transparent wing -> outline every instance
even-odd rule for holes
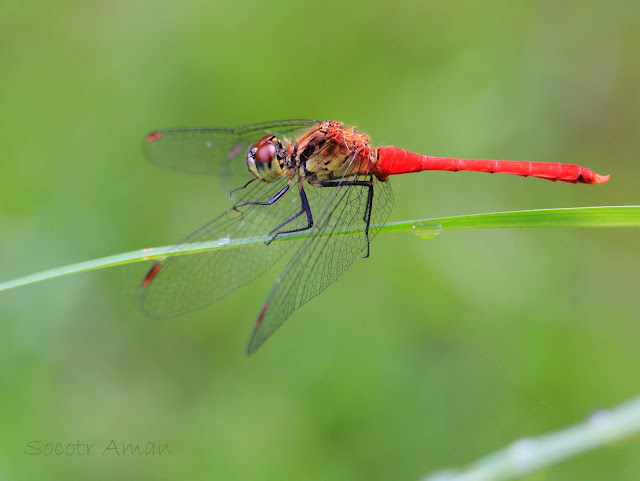
[[[174,129],[154,131],[146,136],[145,151],[151,162],[163,167],[194,173],[228,176],[237,175],[247,175],[246,156],[249,149],[264,135],[274,134],[280,138],[286,138],[292,141],[319,122],[312,120],[293,119],[252,124],[240,127],[227,129],[194,128],[190,129]]]
[[[140,307],[149,316],[158,318],[171,317],[204,307],[254,279],[266,270],[288,250],[296,241],[273,242],[267,246],[263,241],[253,245],[218,249],[189,254],[170,256],[152,266],[141,285],[138,294]],[[295,184],[272,205],[241,205],[246,202],[255,201],[265,202],[272,198],[286,186],[287,178],[280,181],[268,184],[257,180],[239,192],[241,196],[233,207],[188,236],[172,249],[176,251],[186,244],[221,240],[223,245],[233,240],[269,236],[277,227],[300,211],[301,203],[299,191]],[[287,224],[287,230],[307,226],[306,216],[301,215]]]
[[[309,186],[306,190],[327,190],[332,191],[323,210],[315,212],[316,222],[310,237],[302,241],[289,263],[274,285],[261,310],[250,338],[247,350],[249,354],[255,352],[286,320],[292,312],[319,294],[349,268],[357,258],[367,254],[367,244],[364,228],[364,219],[368,206],[369,186],[353,185],[353,181],[370,181],[372,176],[362,175],[356,178],[350,178],[337,187],[316,188]],[[368,239],[372,240],[381,226],[389,216],[393,202],[393,194],[389,183],[377,181],[373,176],[373,198],[371,202],[371,226]],[[351,233],[343,235],[335,235],[340,231],[346,231]]]

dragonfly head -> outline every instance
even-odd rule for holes
[[[257,141],[256,146],[250,149],[247,156],[247,164],[250,171],[261,180],[267,182],[271,182],[284,176],[284,160],[286,152],[282,144],[275,135],[266,135]]]

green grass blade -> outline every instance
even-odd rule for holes
[[[591,207],[531,210],[479,214],[420,220],[391,223],[384,227],[384,231],[402,231],[415,230],[417,224],[431,225],[440,223],[442,230],[510,228],[572,227],[640,227],[640,206],[613,206],[611,207]]]
[[[480,214],[397,222],[384,225],[379,232],[413,232],[422,237],[431,237],[441,230],[511,228],[572,227],[640,227],[640,206],[613,206],[611,207],[592,207],[532,210]],[[155,259],[170,255],[184,255],[209,250],[235,248],[267,241],[269,237],[258,237],[232,240],[225,239],[197,244],[187,244],[169,253],[170,246],[138,250],[100,258],[56,268],[0,283],[0,291],[5,290],[67,275]],[[286,241],[308,237],[308,231],[278,236],[277,241]],[[354,230],[344,230],[333,235],[340,235],[348,234]]]

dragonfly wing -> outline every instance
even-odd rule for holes
[[[194,173],[228,176],[237,175],[248,175],[246,160],[248,150],[264,135],[273,134],[279,137],[294,140],[300,135],[318,123],[318,121],[294,119],[253,124],[235,128],[223,129],[199,128],[158,130],[147,135],[145,139],[145,152],[151,162],[162,167]]]
[[[218,300],[235,289],[249,282],[265,271],[293,245],[296,241],[276,242],[267,245],[262,241],[251,245],[218,249],[186,254],[169,256],[153,265],[140,286],[138,296],[141,309],[149,316],[159,318],[171,317],[198,309]],[[268,184],[257,181],[240,191],[241,196],[235,206],[188,236],[173,248],[172,253],[190,244],[217,241],[223,245],[235,240],[269,236],[270,232],[300,211],[301,205],[298,189],[294,185],[272,205],[241,205],[250,201],[267,201],[287,186],[287,180]],[[304,227],[307,223],[305,215],[301,215],[288,224],[292,228]]]
[[[344,183],[336,188],[315,188],[310,185],[307,189],[331,190],[331,194],[323,209],[314,213],[317,218],[311,235],[302,242],[272,289],[261,310],[250,338],[247,350],[249,354],[255,352],[286,320],[292,312],[316,296],[332,283],[351,266],[354,261],[367,253],[367,242],[364,230],[364,218],[368,203],[369,187]],[[373,239],[380,227],[387,219],[393,205],[393,194],[389,183],[377,181],[373,176],[373,197],[369,240]],[[348,180],[371,181],[371,176],[361,176]],[[350,233],[339,235],[342,230]]]

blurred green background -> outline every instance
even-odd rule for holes
[[[632,230],[449,231],[428,242],[409,234],[382,234],[373,242],[371,259],[356,262],[340,281],[298,311],[256,355],[247,359],[243,351],[253,321],[278,269],[206,310],[166,322],[147,319],[136,308],[136,288],[148,265],[139,264],[45,282],[0,294],[0,478],[10,480],[212,479],[217,480],[414,480],[438,468],[462,465],[521,436],[535,435],[580,421],[596,409],[616,404],[640,392],[638,231]],[[65,264],[144,247],[171,244],[230,206],[217,180],[155,169],[142,156],[142,137],[153,128],[191,126],[228,126],[284,118],[336,119],[359,126],[376,141],[435,155],[578,162],[612,178],[606,186],[571,185],[498,175],[434,172],[392,178],[396,200],[391,220],[535,208],[638,203],[639,150],[640,15],[637,1],[605,2],[411,2],[185,1],[39,2],[0,2],[0,260],[0,281]],[[636,439],[557,465],[529,479],[636,480],[640,477],[640,442]],[[31,441],[97,444],[92,456],[28,456],[23,453]],[[100,456],[112,439],[117,443],[168,443],[174,454],[161,456]]]

